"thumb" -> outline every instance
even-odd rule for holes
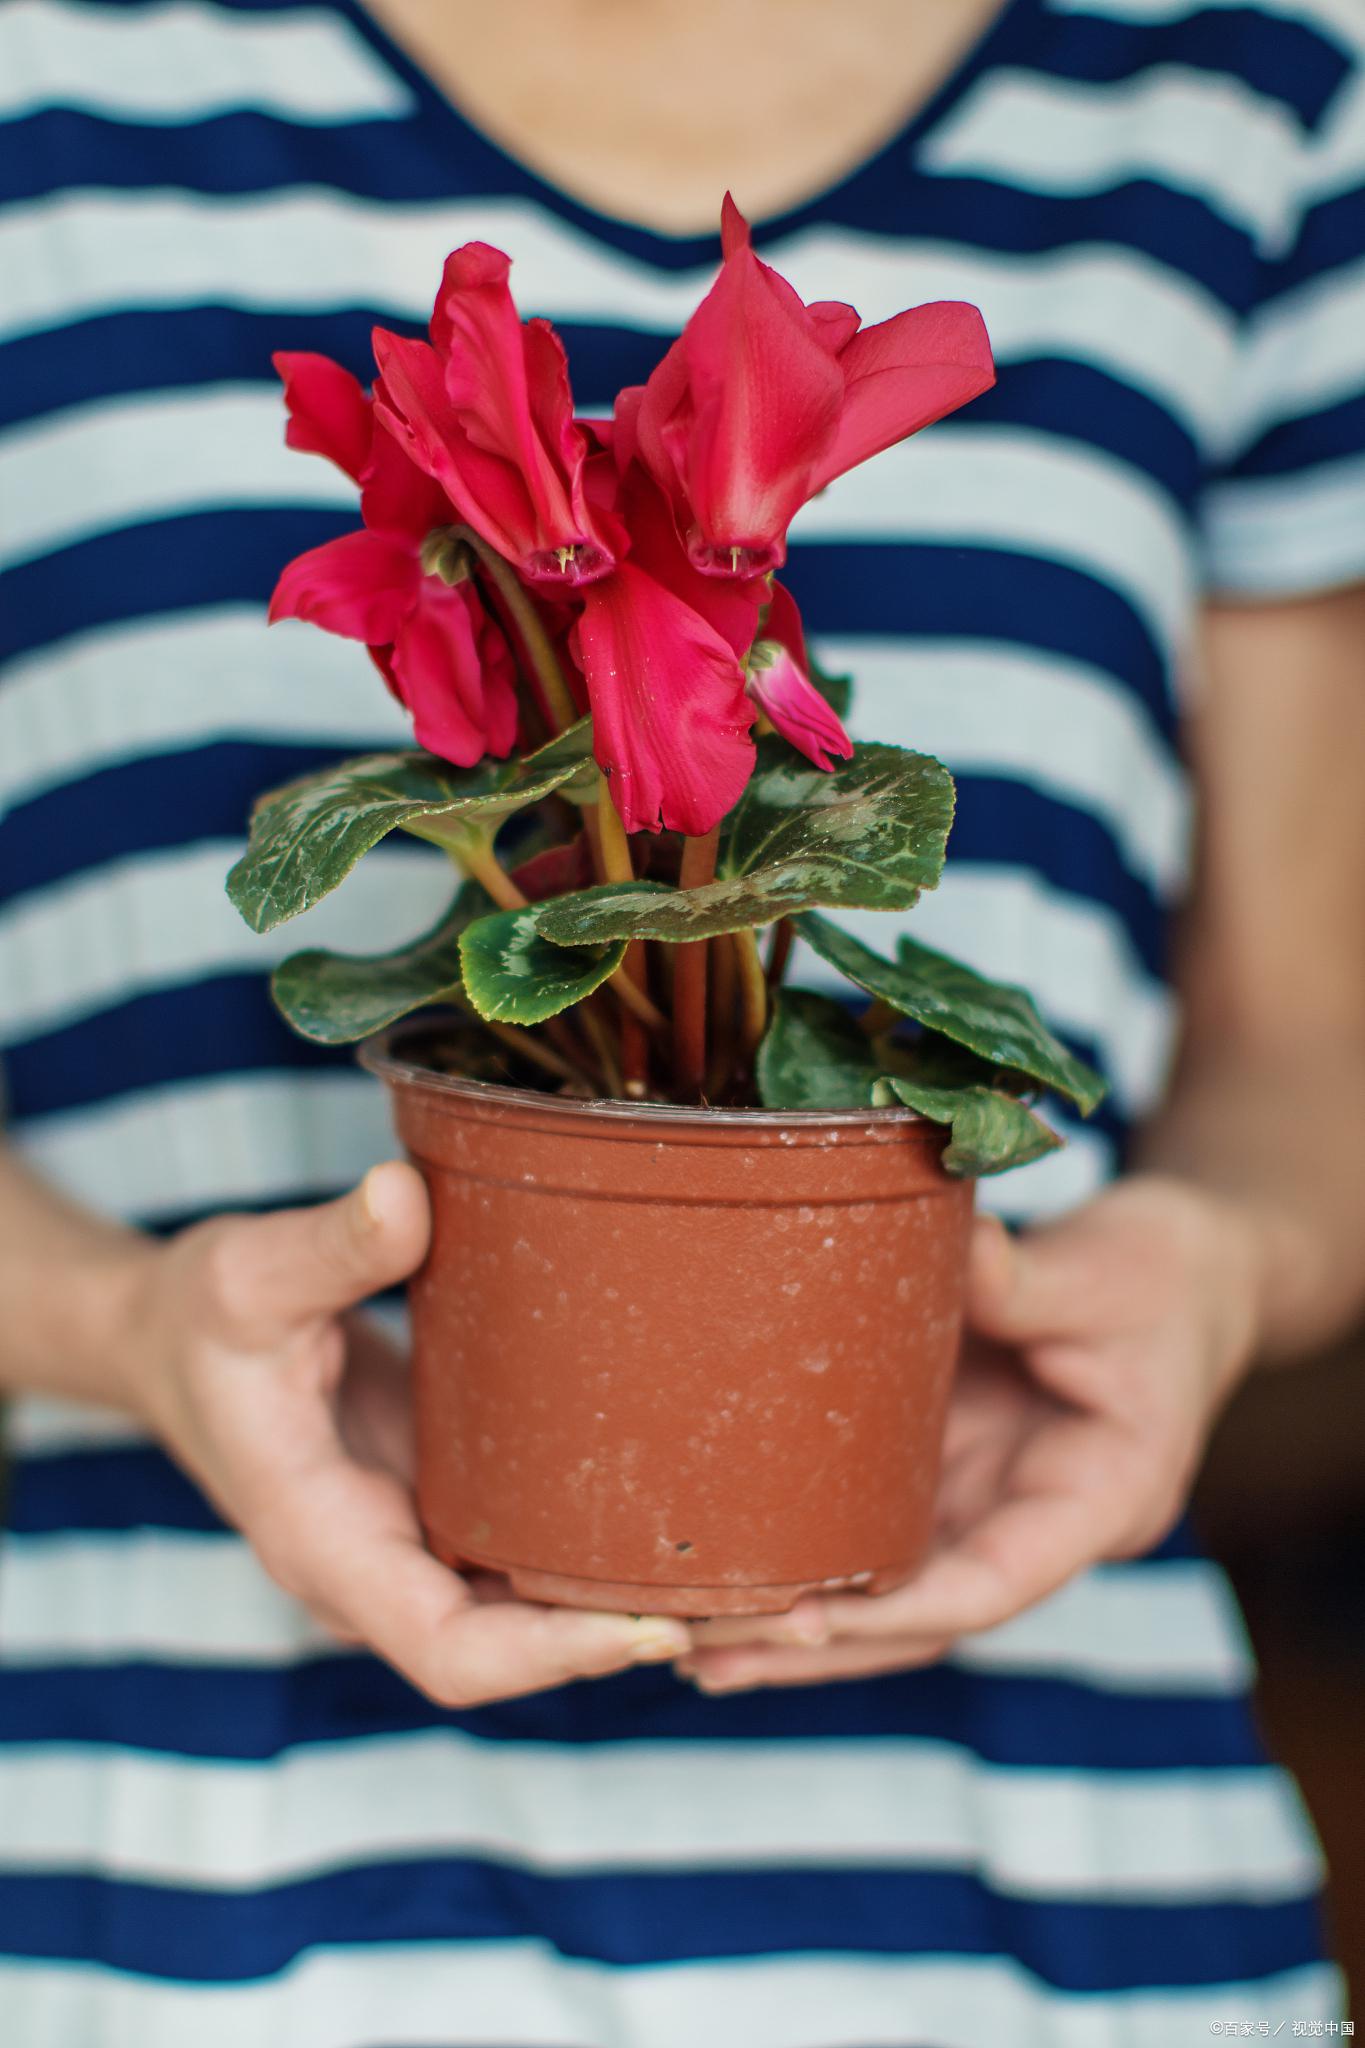
[[[418,1172],[403,1161],[389,1161],[372,1169],[356,1189],[335,1201],[236,1221],[231,1259],[233,1300],[228,1305],[239,1319],[286,1328],[315,1316],[336,1313],[409,1276],[428,1249],[430,1221],[426,1189]]]
[[[975,1220],[969,1256],[966,1305],[966,1323],[974,1333],[999,1343],[1014,1344],[1065,1334],[1073,1320],[1076,1306],[1075,1277],[1062,1243],[1047,1228],[1015,1236],[995,1217],[981,1216]]]

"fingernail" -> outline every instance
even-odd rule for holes
[[[675,1660],[692,1647],[686,1629],[656,1622],[633,1626],[630,1640],[630,1653],[633,1663],[655,1663]]]
[[[361,1222],[363,1227],[372,1228],[378,1223],[379,1218],[373,1199],[372,1185],[376,1169],[371,1168],[365,1175],[357,1191]]]

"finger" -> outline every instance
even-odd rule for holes
[[[829,1640],[829,1626],[822,1600],[810,1597],[801,1600],[787,1612],[775,1615],[737,1616],[694,1621],[690,1624],[693,1643],[709,1649],[738,1644],[770,1644],[803,1647],[822,1645]]]
[[[769,1686],[801,1686],[917,1668],[939,1660],[951,1646],[948,1641],[905,1637],[868,1642],[838,1641],[821,1648],[759,1647],[694,1651],[674,1665],[676,1670],[705,1693],[719,1693]]]
[[[358,1187],[342,1198],[313,1207],[231,1219],[214,1240],[214,1278],[221,1305],[239,1328],[258,1338],[289,1329],[316,1316],[339,1312],[410,1275],[425,1254],[429,1233],[429,1209],[421,1176],[404,1162],[391,1161],[372,1169]]]
[[[995,1217],[981,1216],[974,1223],[969,1255],[965,1316],[969,1330],[1002,1345],[1016,1345],[1083,1332],[1087,1326],[1087,1302],[1091,1289],[1087,1284],[1086,1259],[1076,1256],[1063,1226],[1042,1227],[1022,1235],[1011,1234]]]
[[[918,1576],[897,1590],[874,1598],[831,1595],[826,1606],[834,1637],[902,1635],[949,1638],[997,1626],[1056,1591],[1079,1572],[1110,1552],[1127,1520],[1126,1510],[1088,1493],[1060,1490],[1053,1493],[1034,1493],[1008,1498],[930,1559]]]
[[[532,1691],[639,1663],[672,1659],[685,1652],[690,1640],[683,1624],[656,1617],[635,1618],[521,1604],[477,1605],[459,1577],[424,1551],[409,1494],[389,1475],[357,1467],[340,1455],[332,1465],[314,1468],[306,1485],[296,1488],[272,1539],[305,1601],[323,1607],[439,1704],[461,1706]]]

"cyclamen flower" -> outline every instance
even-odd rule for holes
[[[520,321],[508,284],[509,258],[486,245],[472,242],[448,257],[425,344],[376,328],[373,339],[379,373],[374,397],[379,417],[417,465],[440,484],[461,518],[533,583],[574,586],[609,573],[625,545],[624,535],[610,513],[589,505],[583,484],[589,437],[575,421],[563,343],[546,320]]]
[[[451,507],[438,487],[410,463],[392,436],[376,428],[370,402],[355,377],[325,356],[281,353],[273,361],[285,384],[289,445],[327,456],[361,485],[362,528],[303,553],[285,567],[271,599],[269,620],[298,616],[336,634],[364,642],[392,691],[410,712],[419,745],[461,767],[473,766],[488,753],[505,757],[515,745],[518,722],[515,664],[501,630],[488,616],[472,583],[449,586],[422,571],[420,548],[431,528],[451,522]]]
[[[795,601],[783,586],[774,585],[761,639],[755,642],[747,664],[747,690],[777,731],[819,768],[827,772],[833,769],[831,755],[851,759],[854,747],[835,711],[811,680],[801,620]]]
[[[832,301],[805,305],[789,283],[754,254],[747,222],[727,194],[722,219],[724,258],[719,277],[645,386],[623,391],[616,405],[623,459],[638,454],[667,495],[690,559],[705,574],[746,578],[782,566],[788,527],[800,507],[842,473],[969,401],[995,381],[990,348],[978,309],[954,301],[923,305],[864,330],[855,309]]]

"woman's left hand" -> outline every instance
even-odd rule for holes
[[[1177,1180],[1143,1176],[1124,1181],[1066,1219],[1013,1239],[993,1219],[979,1219],[972,1244],[964,1354],[950,1406],[934,1548],[918,1575],[892,1593],[809,1596],[784,1617],[693,1623],[694,1650],[676,1667],[708,1691],[809,1683],[907,1668],[937,1660],[961,1636],[1006,1622],[1096,1562],[1139,1555],[1161,1539],[1180,1514],[1216,1414],[1250,1361],[1258,1336],[1261,1271],[1255,1227],[1238,1207]]]

